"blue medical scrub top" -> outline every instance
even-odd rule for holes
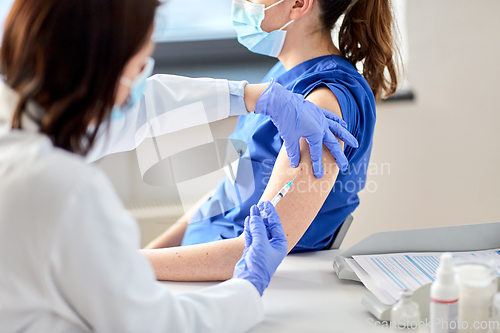
[[[341,56],[330,55],[309,60],[287,71],[280,62],[272,68],[263,81],[268,82],[273,78],[290,91],[306,96],[314,89],[323,86],[330,88],[337,98],[345,121],[349,130],[358,140],[360,147],[356,149],[346,146],[345,153],[349,163],[348,171],[339,173],[333,188],[313,222],[291,252],[303,252],[325,249],[333,239],[335,232],[346,218],[352,213],[359,204],[358,192],[364,189],[371,150],[376,116],[376,110],[374,96],[367,82],[349,62]],[[244,230],[244,219],[249,215],[250,207],[260,200],[283,142],[275,126],[268,117],[252,113],[240,117],[236,129],[230,137],[241,156],[241,161],[250,161],[239,165],[235,183],[229,178],[224,179],[217,187],[214,195],[202,205],[185,232],[182,245],[191,245],[238,237]],[[246,178],[253,173],[253,186]],[[246,143],[246,147],[236,147],[242,142]]]

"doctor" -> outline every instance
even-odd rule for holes
[[[173,295],[156,281],[151,265],[138,251],[139,231],[136,223],[125,210],[106,176],[96,167],[86,164],[82,156],[90,152],[94,157],[125,148],[130,149],[137,142],[135,130],[151,119],[152,108],[168,105],[168,97],[195,102],[196,98],[211,99],[204,94],[213,93],[221,98],[219,106],[220,118],[230,114],[229,84],[224,81],[211,80],[189,81],[208,92],[195,91],[180,95],[181,88],[167,85],[183,78],[155,79],[157,94],[148,90],[137,108],[132,105],[142,96],[141,86],[151,65],[149,58],[153,50],[151,36],[155,10],[159,3],[155,0],[17,0],[8,18],[1,50],[1,65],[4,81],[0,81],[0,332],[244,332],[263,319],[262,294],[287,251],[286,240],[277,212],[266,202],[263,208],[269,217],[263,222],[260,210],[254,206],[245,222],[245,252],[235,268],[233,279],[196,293]],[[308,137],[313,145],[331,136],[330,127],[339,136],[348,136],[340,120],[324,118],[322,111],[291,93],[284,101],[295,106],[266,103],[273,108],[261,111],[273,119],[293,150],[294,138]],[[251,110],[260,94],[250,90],[244,101]],[[277,84],[258,88],[266,91],[261,98],[266,98],[281,88]],[[209,120],[218,119],[207,110]],[[132,109],[126,114],[125,107]]]

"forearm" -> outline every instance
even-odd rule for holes
[[[204,196],[196,203],[180,218],[176,221],[177,222],[155,239],[148,244],[144,249],[156,249],[170,247],[180,246],[186,230],[188,223],[193,219],[194,215],[199,209],[203,203],[204,203],[212,196],[215,191],[215,189],[208,193]]]
[[[151,121],[161,124],[168,124],[168,126],[160,126],[152,125],[155,129],[154,136],[159,136],[199,125],[199,117],[188,117],[183,122],[176,121],[183,106],[201,104],[206,117],[206,121],[212,122],[227,118],[230,114],[229,93],[227,80],[223,80],[203,78],[190,78],[173,75],[160,74],[149,77],[142,101],[131,108],[122,119],[111,120],[109,124],[104,124],[101,128],[98,137],[86,158],[88,163],[93,162],[109,154],[133,150],[151,135],[150,130],[138,130]],[[193,108],[187,108],[188,112],[192,112]],[[188,94],[185,87],[190,87]]]
[[[234,267],[242,255],[245,246],[243,237],[237,237],[239,238],[218,241],[210,243],[180,247],[150,250],[141,250],[151,263],[155,271],[158,280],[184,281],[218,281],[230,279],[233,275]]]

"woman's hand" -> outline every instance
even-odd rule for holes
[[[268,216],[264,221],[260,214],[259,208],[255,205],[251,207],[250,216],[245,219],[245,249],[242,257],[235,267],[233,277],[245,279],[251,282],[257,289],[261,295],[268,286],[271,278],[287,253],[287,242],[279,216],[275,209],[270,202],[265,202],[258,205]]]
[[[309,143],[314,175],[318,178],[322,178],[323,172],[322,156],[324,143],[333,156],[340,170],[345,171],[348,165],[347,159],[337,138],[341,140],[346,144],[355,148],[360,145],[347,129],[346,123],[337,115],[327,110],[322,109],[310,102],[305,100],[302,95],[295,94],[287,90],[278,83],[272,81],[257,101],[255,108],[255,113],[269,116],[277,128],[283,139],[292,168],[298,167],[300,159],[300,138],[304,137]]]

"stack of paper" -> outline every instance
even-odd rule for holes
[[[399,298],[399,291],[406,289],[414,291],[422,285],[430,283],[434,281],[436,276],[436,272],[440,262],[440,257],[442,253],[404,253],[400,254],[364,255],[353,256],[353,259],[347,259],[346,261],[367,288],[383,303],[389,305],[394,304]],[[480,251],[468,252],[456,252],[452,254],[455,258],[467,260],[473,258],[480,258],[493,261],[495,265],[500,265],[500,249]]]

